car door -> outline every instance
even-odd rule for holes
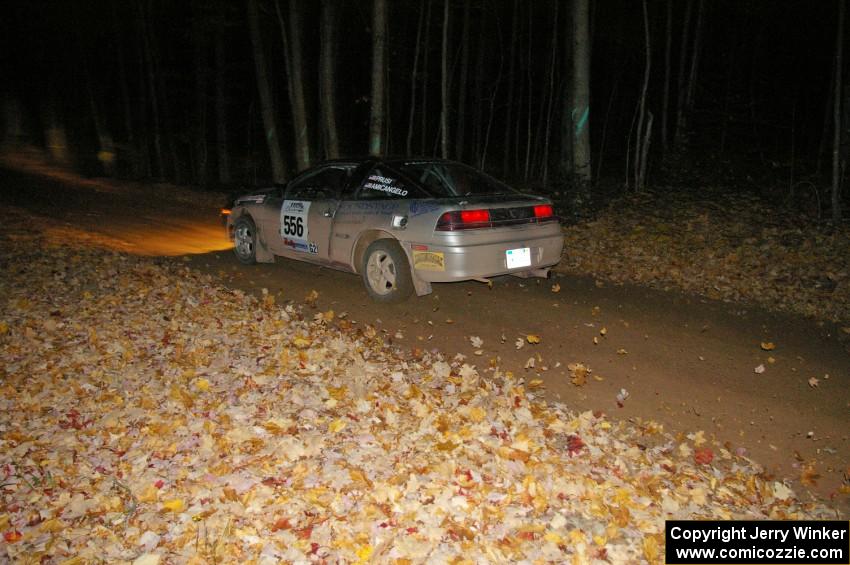
[[[311,262],[326,263],[330,256],[330,239],[332,222],[338,205],[340,191],[346,184],[354,165],[343,163],[335,163],[320,166],[308,171],[292,181],[287,187],[280,209],[279,233],[277,239],[277,254]]]
[[[403,241],[411,201],[429,197],[421,188],[384,164],[377,164],[358,171],[353,177],[337,208],[333,229],[331,253],[331,262],[337,267],[355,270],[360,267],[352,264],[354,247],[363,233],[372,230],[379,230],[392,234]]]

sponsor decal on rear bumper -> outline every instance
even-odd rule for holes
[[[431,251],[413,251],[413,261],[415,269],[431,271],[445,271],[445,262],[444,253]]]

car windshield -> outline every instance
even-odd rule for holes
[[[458,163],[426,161],[412,161],[394,164],[406,176],[418,182],[435,197],[473,196],[503,194],[511,194],[516,193],[513,189],[497,180],[471,167]]]

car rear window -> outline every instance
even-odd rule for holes
[[[410,161],[402,163],[394,163],[401,173],[419,183],[434,197],[478,196],[483,195],[512,194],[516,192],[505,184],[476,169],[459,163],[426,161]]]
[[[426,198],[430,195],[425,193],[417,186],[388,168],[382,167],[374,167],[364,180],[358,193],[358,199],[413,199]]]

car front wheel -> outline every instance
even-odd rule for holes
[[[397,241],[386,239],[379,239],[370,244],[364,255],[361,270],[362,277],[368,293],[373,300],[380,302],[391,303],[403,301],[409,297],[413,290],[413,285],[408,258]]]
[[[241,217],[234,223],[234,251],[237,258],[240,262],[247,265],[251,265],[256,263],[257,230],[253,220],[249,217]]]

